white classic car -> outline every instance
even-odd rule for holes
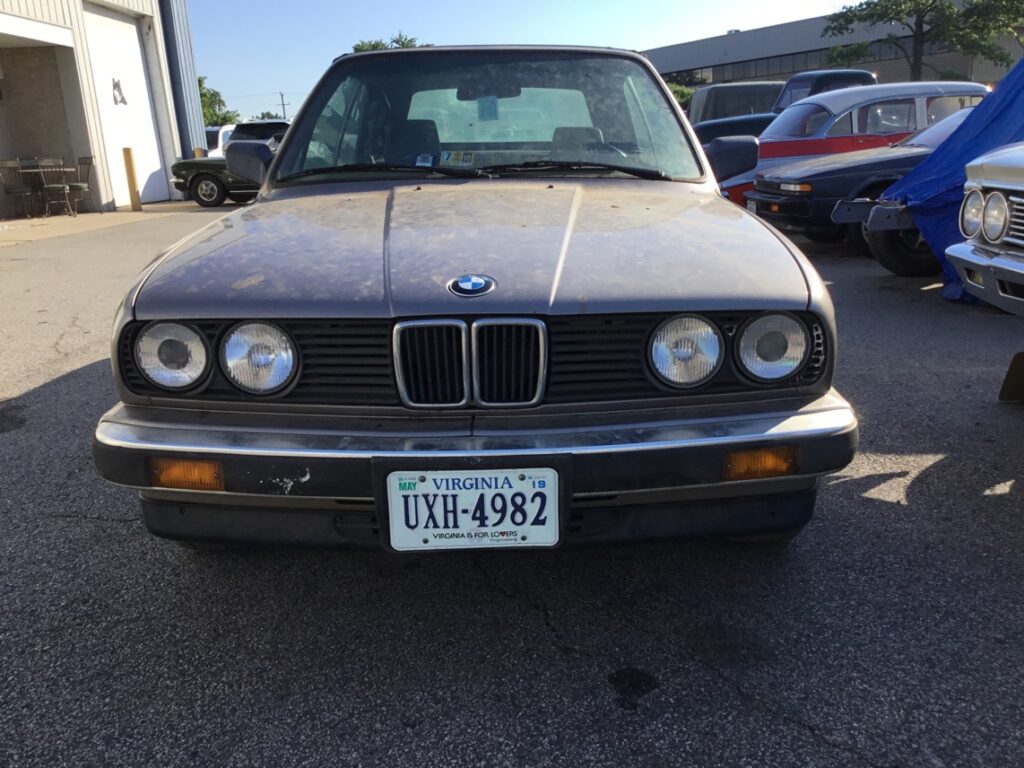
[[[960,229],[966,240],[947,249],[946,254],[969,293],[1011,313],[1024,314],[1024,142],[1005,146],[977,158],[966,167],[967,179],[960,217]]]

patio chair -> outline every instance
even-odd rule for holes
[[[76,180],[69,181],[67,185],[69,189],[74,213],[77,214],[79,202],[90,192],[89,182],[91,169],[93,162],[93,156],[78,157]]]
[[[32,199],[36,191],[35,187],[31,184],[31,179],[20,173],[21,167],[20,161],[15,159],[0,160],[0,184],[2,184],[3,192],[16,198],[20,206],[23,215],[29,217]]]
[[[39,158],[38,163],[42,177],[42,193],[45,210],[44,216],[49,216],[51,207],[56,206],[62,206],[68,215],[76,215],[71,206],[69,194],[70,190],[65,178],[66,177],[65,162],[63,158]]]

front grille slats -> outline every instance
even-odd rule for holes
[[[535,404],[542,396],[547,359],[546,326],[539,321],[531,319],[478,320],[473,326],[474,390],[477,402],[482,405],[498,405],[521,406]]]
[[[301,367],[293,388],[266,398],[255,398],[230,385],[215,362],[208,380],[191,391],[169,394],[155,387],[137,370],[132,353],[136,336],[145,323],[130,323],[119,341],[118,357],[124,383],[133,394],[199,401],[270,401],[284,404],[397,408],[430,405],[441,407],[522,407],[538,401],[551,405],[594,404],[668,398],[682,402],[694,396],[739,393],[753,389],[802,387],[818,383],[828,370],[827,338],[824,329],[810,313],[800,313],[811,335],[811,349],[807,363],[794,377],[771,387],[744,379],[732,361],[733,334],[752,313],[706,313],[722,330],[731,354],[710,383],[686,392],[665,387],[648,370],[647,352],[650,336],[667,315],[556,316],[544,318],[441,318],[432,321],[356,320],[275,320],[295,341]],[[234,323],[224,321],[191,322],[207,342],[212,360],[216,361],[222,337]],[[395,350],[394,339],[400,335],[416,342]],[[407,400],[401,398],[399,384],[400,369],[407,388]],[[1024,218],[1023,202],[1013,212]],[[474,365],[480,368],[480,376],[471,376]],[[476,364],[470,351],[477,349]]]
[[[465,386],[466,344],[467,328],[465,323],[458,321],[415,321],[408,323],[399,323],[394,334],[394,354],[399,392],[405,404],[415,407],[455,407],[466,403],[469,397]]]

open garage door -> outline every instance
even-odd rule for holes
[[[87,43],[99,108],[103,140],[116,205],[130,204],[127,180],[122,155],[123,147],[133,148],[136,173],[142,202],[166,201],[170,197],[166,170],[161,157],[157,128],[137,20],[133,17],[88,5],[84,13]]]

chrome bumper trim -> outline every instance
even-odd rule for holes
[[[711,446],[734,443],[773,442],[839,435],[857,429],[857,420],[851,406],[834,390],[796,411],[693,419],[655,423],[625,424],[588,430],[535,430],[527,432],[494,431],[460,435],[400,435],[346,434],[329,432],[241,429],[198,423],[170,425],[132,418],[121,403],[102,417],[96,429],[95,440],[104,446],[141,452],[205,454],[322,459],[425,458],[464,458],[506,456],[603,454]]]
[[[999,285],[1000,281],[1019,285],[1024,291],[1024,257],[1001,252],[995,253],[987,252],[970,242],[962,242],[947,248],[946,255],[955,268],[966,290],[973,295],[1005,311],[1019,315],[1024,314],[1024,299],[1003,292]],[[982,277],[983,284],[979,284],[967,274],[967,269],[976,272]]]

